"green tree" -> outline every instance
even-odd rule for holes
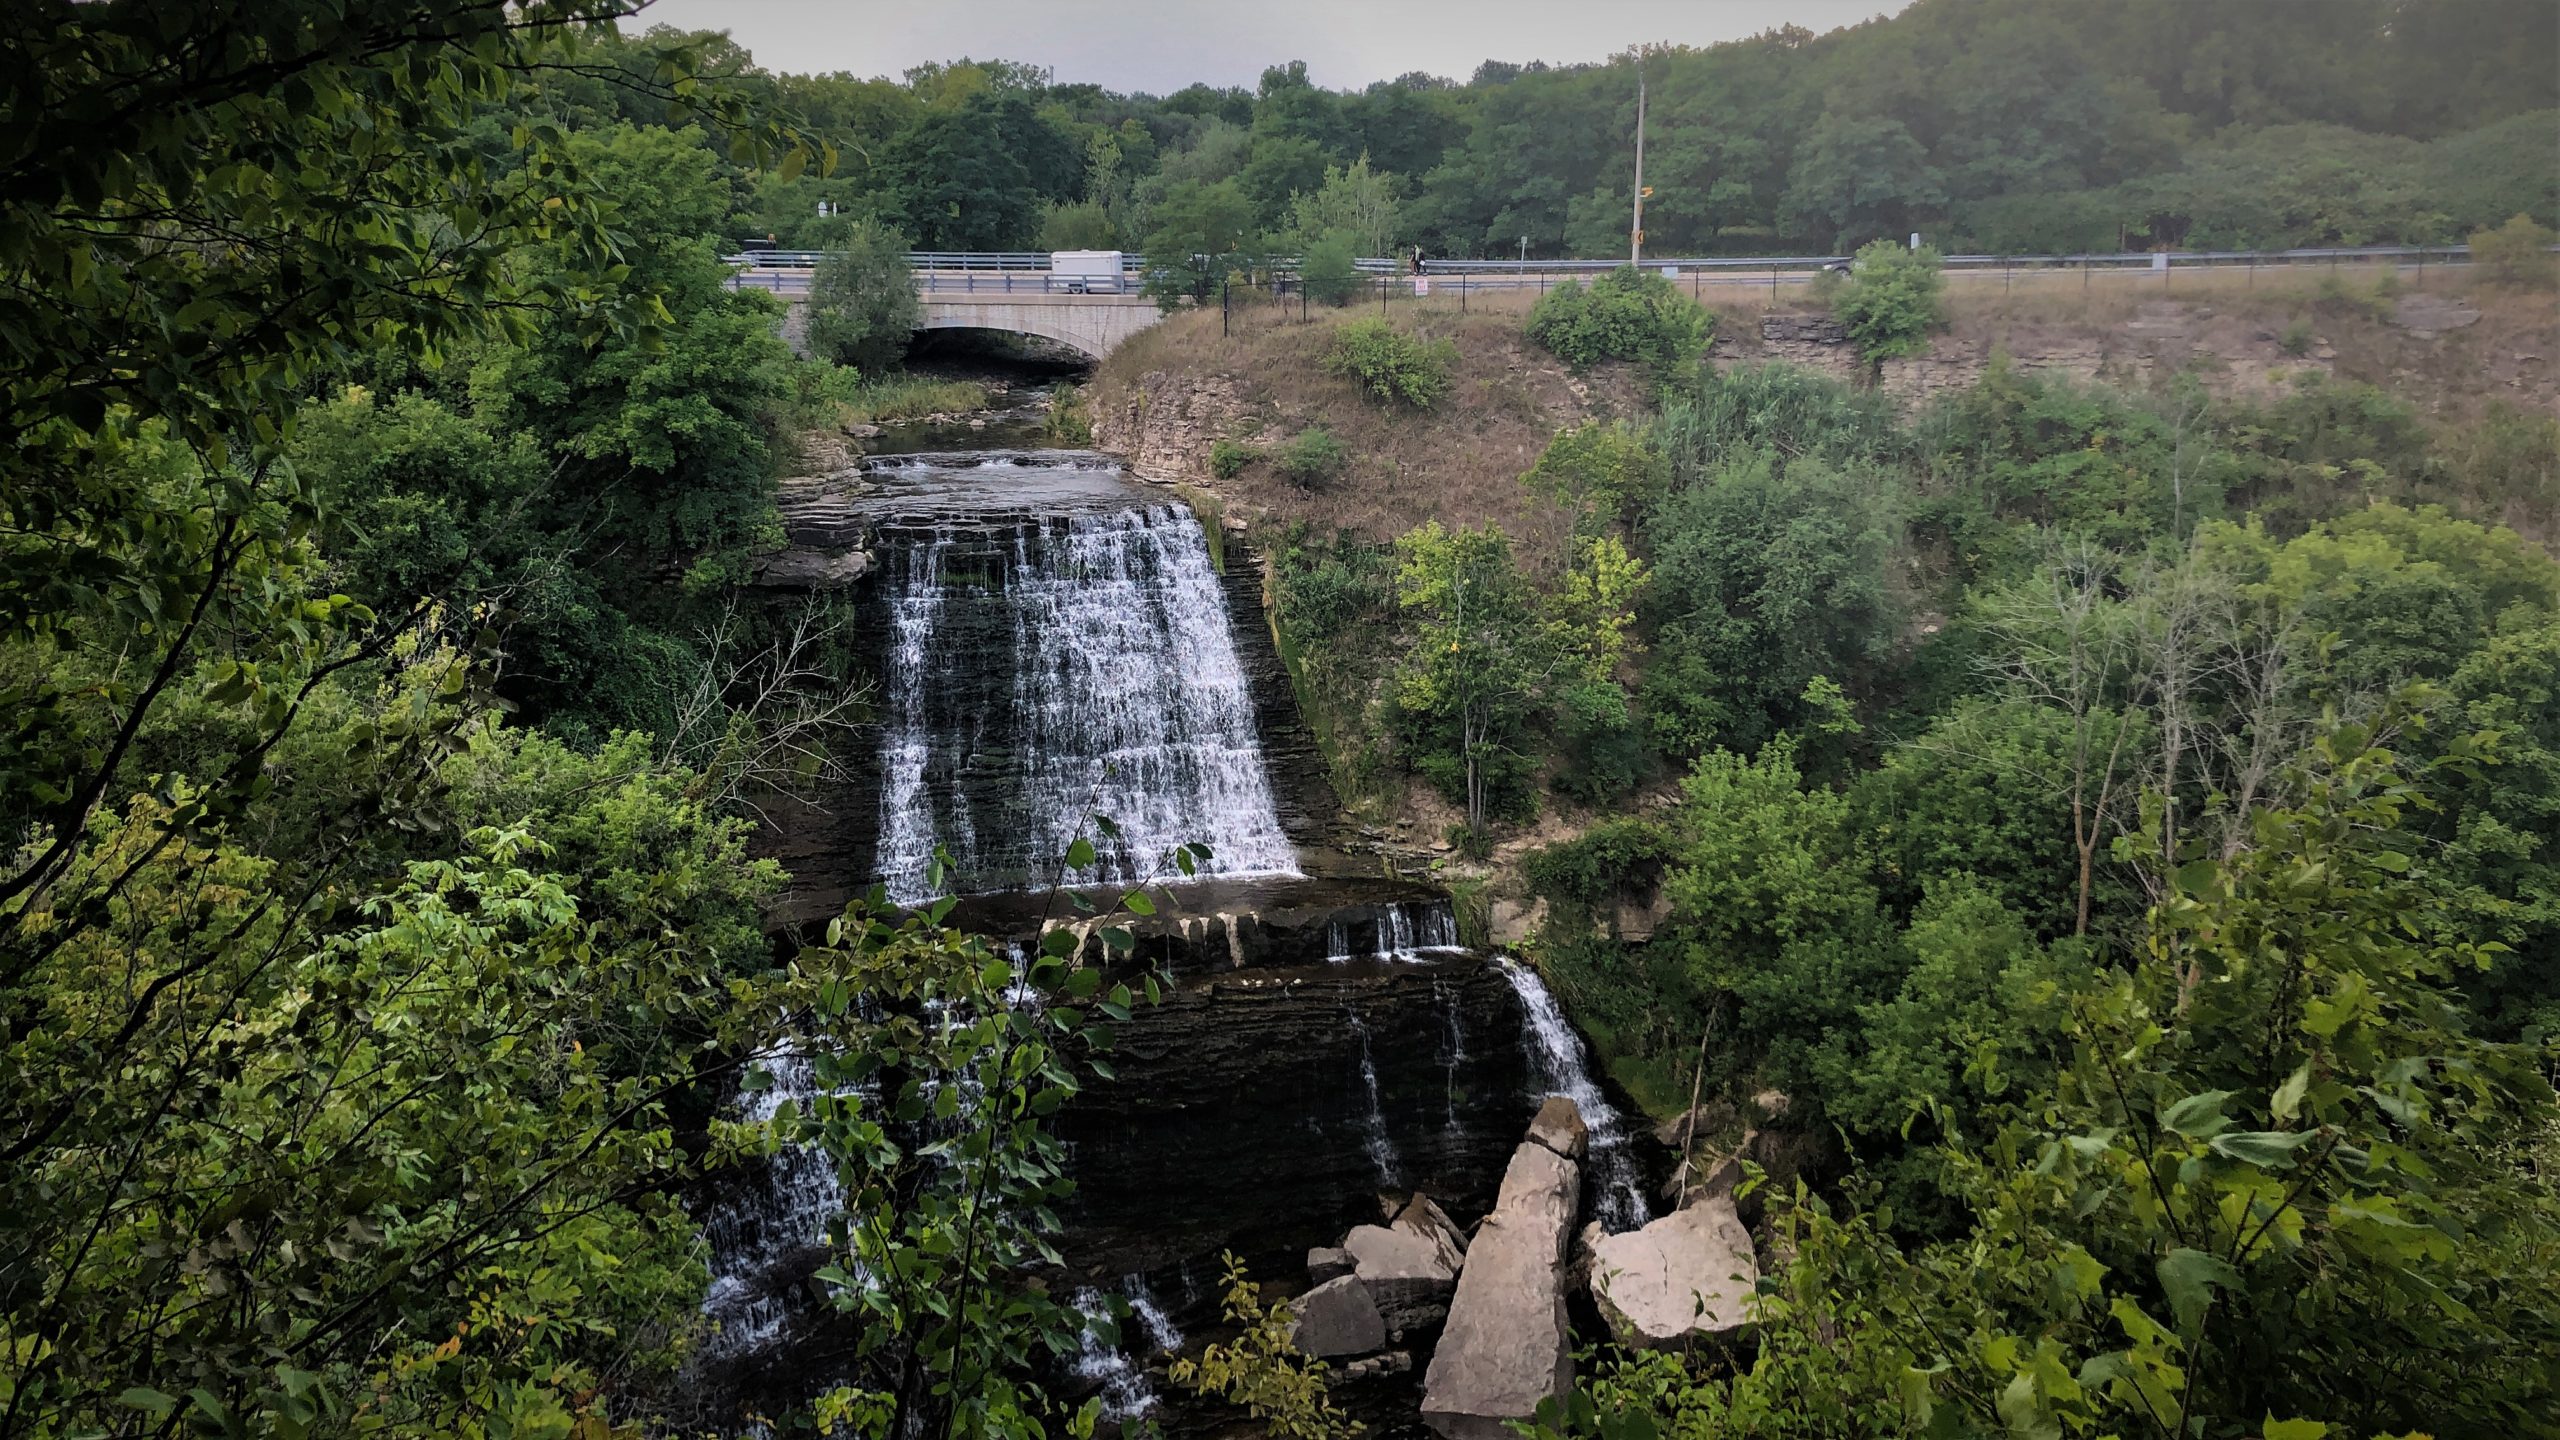
[[[892,141],[882,167],[883,179],[896,195],[900,227],[923,249],[941,251],[993,251],[1019,249],[1030,243],[1039,225],[1043,171],[1035,171],[1020,135],[1008,135],[1004,104],[976,96],[957,108],[929,110]],[[1068,161],[1071,176],[1081,168]]]
[[[1675,491],[1647,516],[1641,529],[1655,569],[1646,609],[1653,623],[1655,659],[1644,680],[1645,707],[1657,742],[1671,754],[1690,755],[1718,745],[1750,751],[1807,718],[1803,697],[1814,676],[1828,676],[1856,696],[1865,693],[1892,641],[1893,612],[1882,581],[1893,516],[1870,484],[1816,464],[1798,462],[1780,473],[1766,453],[1728,457],[1717,471],[1674,475]]]
[[[2473,260],[2493,282],[2509,286],[2549,288],[2560,273],[2560,262],[2549,251],[2555,240],[2555,231],[2519,213],[2500,226],[2473,233],[2468,244]]]
[[[1941,259],[1933,246],[1910,249],[1893,240],[1878,239],[1858,250],[1847,278],[1832,293],[1831,306],[1862,358],[1872,367],[1883,360],[1922,353],[1930,335],[1943,327]]]
[[[1548,666],[1540,648],[1536,598],[1514,564],[1507,537],[1497,528],[1445,530],[1435,520],[1397,540],[1394,597],[1414,631],[1414,642],[1394,684],[1393,711],[1414,768],[1462,808],[1470,836],[1482,837],[1487,820],[1519,814],[1534,801],[1528,783],[1536,767],[1526,747]]]
[[[1814,242],[1844,250],[1872,242],[1899,241],[1944,203],[1943,181],[1920,144],[1898,119],[1826,112],[1797,147],[1783,204],[1789,230]]]
[[[812,350],[833,361],[875,375],[895,367],[923,316],[903,236],[867,221],[856,225],[822,258],[811,283],[806,337]]]
[[[1263,238],[1251,203],[1233,181],[1210,183],[1186,182],[1171,189],[1152,207],[1155,227],[1144,246],[1152,267],[1146,287],[1163,308],[1171,309],[1187,298],[1201,303],[1216,297],[1233,276],[1250,273],[1260,262]]]
[[[1306,248],[1337,234],[1346,236],[1356,255],[1375,257],[1391,254],[1399,237],[1401,224],[1396,177],[1372,169],[1366,153],[1348,167],[1327,166],[1320,187],[1293,197],[1289,223],[1299,245]]]
[[[1347,231],[1334,230],[1306,242],[1299,259],[1299,277],[1308,297],[1319,303],[1339,307],[1359,297],[1365,286],[1365,278],[1357,265],[1354,243]]]

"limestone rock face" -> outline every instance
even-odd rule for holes
[[[1585,1156],[1588,1140],[1588,1130],[1576,1104],[1564,1095],[1548,1097],[1532,1120],[1528,1140],[1543,1146],[1566,1160],[1578,1162]]]
[[[1342,1248],[1352,1257],[1358,1277],[1369,1290],[1391,1330],[1403,1332],[1440,1321],[1459,1277],[1462,1255],[1442,1237],[1417,1227],[1368,1225],[1354,1228],[1346,1237]]]
[[[1291,1303],[1295,1318],[1291,1337],[1298,1351],[1315,1359],[1365,1354],[1385,1347],[1387,1328],[1366,1286],[1355,1276],[1342,1276],[1318,1286]]]
[[[1440,1206],[1427,1195],[1416,1193],[1391,1221],[1392,1227],[1439,1241],[1452,1259],[1452,1269],[1462,1259],[1467,1247],[1467,1238]]]
[[[1497,1204],[1469,1246],[1444,1332],[1426,1376],[1423,1417],[1446,1440],[1506,1440],[1507,1422],[1531,1417],[1539,1401],[1564,1392],[1573,1376],[1563,1281],[1564,1258],[1578,1203],[1581,1166],[1551,1145],[1533,1139],[1517,1147],[1504,1178]],[[1550,1131],[1561,1131],[1578,1151],[1584,1128],[1570,1101],[1560,1101],[1571,1117],[1541,1115]]]
[[[1669,1348],[1691,1335],[1729,1332],[1746,1323],[1759,1272],[1751,1238],[1729,1197],[1710,1198],[1628,1233],[1601,1237],[1592,1245],[1591,1286],[1596,1304],[1622,1343],[1645,1348]]]

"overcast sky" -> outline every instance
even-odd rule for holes
[[[1168,93],[1192,82],[1251,86],[1268,63],[1303,58],[1315,82],[1331,88],[1352,88],[1417,70],[1464,80],[1482,60],[1594,62],[1635,44],[1659,40],[1700,46],[1792,23],[1820,32],[1898,10],[1907,0],[1348,0],[829,0],[658,0],[632,24],[728,31],[771,71],[893,76],[920,62],[962,58],[1018,60],[1052,68],[1061,83],[1092,82],[1113,90]]]

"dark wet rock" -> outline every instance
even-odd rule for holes
[[[1385,1323],[1369,1291],[1358,1276],[1344,1276],[1319,1285],[1289,1304],[1293,1314],[1292,1343],[1301,1353],[1321,1360],[1378,1351],[1387,1344]]]
[[[1372,1114],[1353,1017],[1365,1030],[1397,1183],[1426,1189],[1466,1215],[1488,1206],[1505,1157],[1533,1105],[1518,1002],[1500,972],[1471,955],[1427,963],[1265,968],[1181,982],[1117,1027],[1111,1058],[1117,1079],[1087,1087],[1057,1118],[1078,1187],[1066,1211],[1068,1261],[1087,1273],[1118,1274],[1188,1262],[1213,1269],[1225,1247],[1274,1272],[1303,1264],[1308,1247],[1337,1243],[1349,1227],[1376,1218],[1380,1176],[1367,1146]]]

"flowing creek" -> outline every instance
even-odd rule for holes
[[[1054,1382],[1102,1398],[1106,1416],[1201,1431],[1218,1416],[1162,1381],[1162,1360],[1216,1327],[1218,1256],[1234,1251],[1275,1296],[1304,1285],[1306,1250],[1380,1218],[1381,1198],[1428,1193],[1463,1223],[1483,1214],[1531,1112],[1550,1093],[1573,1097],[1592,1131],[1584,1211],[1613,1232],[1645,1221],[1649,1137],[1629,1127],[1547,989],[1523,965],[1463,948],[1448,898],[1329,848],[1339,807],[1311,754],[1262,612],[1258,556],[1093,452],[993,448],[870,458],[795,503],[794,541],[833,553],[860,544],[869,571],[853,589],[857,647],[875,678],[878,724],[866,765],[768,843],[806,887],[785,918],[808,924],[877,879],[900,904],[927,899],[926,867],[938,848],[954,862],[945,887],[966,897],[951,922],[1022,942],[1036,937],[1066,848],[1080,834],[1096,844],[1097,866],[1071,878],[1099,889],[1164,875],[1175,844],[1206,843],[1209,859],[1138,932],[1138,962],[1172,977],[1163,999],[1119,1027],[1114,1082],[1096,1082],[1056,1117],[1077,1189],[1063,1214],[1065,1273],[1043,1278],[1088,1318],[1081,1346]],[[789,1153],[705,1200],[715,1280],[704,1310],[722,1326],[695,1366],[706,1403],[768,1412],[826,1386],[828,1311],[811,1280],[840,1192],[816,1156]],[[812,1091],[806,1060],[782,1056],[771,1088],[731,1102],[748,1118]],[[1420,1433],[1407,1393],[1371,1419],[1373,1433]]]

